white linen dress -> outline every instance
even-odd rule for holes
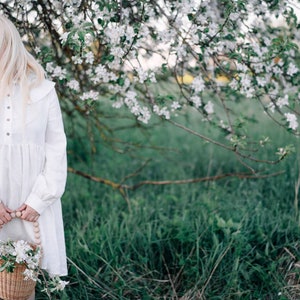
[[[0,100],[0,198],[10,209],[15,210],[24,203],[32,207],[40,214],[39,221],[43,255],[41,267],[46,270],[52,275],[67,275],[66,254],[60,196],[64,193],[67,173],[66,146],[66,140],[59,103],[53,82],[45,80],[39,86],[31,90],[29,103],[25,105],[22,99],[19,86],[15,84],[12,92]],[[34,243],[33,223],[15,218],[0,230],[0,240],[10,239],[15,240],[23,239]]]

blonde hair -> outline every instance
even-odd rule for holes
[[[30,100],[30,89],[38,85],[45,79],[45,73],[41,65],[36,60],[27,50],[24,45],[18,31],[14,25],[9,19],[2,15],[0,15],[0,99],[2,99],[5,95],[11,91],[14,84],[17,83],[20,85],[21,92],[24,100]]]

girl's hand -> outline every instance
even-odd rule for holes
[[[38,212],[28,205],[24,204],[22,204],[16,211],[16,212],[20,212],[23,214],[19,217],[22,219],[31,222],[36,222],[40,216]]]
[[[2,224],[3,225],[9,222],[12,218],[10,214],[10,213],[14,212],[12,210],[7,207],[1,202],[0,203],[0,228],[2,228]]]

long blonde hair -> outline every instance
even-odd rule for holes
[[[30,100],[30,89],[38,85],[45,79],[45,73],[41,65],[36,60],[27,50],[24,45],[18,31],[14,25],[9,19],[2,15],[0,15],[0,100],[8,93],[10,92],[14,84],[17,83],[20,85],[22,95],[24,100]]]

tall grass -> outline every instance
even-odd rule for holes
[[[299,173],[295,155],[273,170],[283,169],[285,173],[279,176],[252,180],[228,178],[221,181],[187,185],[147,186],[129,194],[130,207],[119,193],[107,187],[77,176],[70,173],[63,203],[66,239],[69,262],[69,285],[62,295],[58,295],[56,299],[182,299],[300,299],[298,282],[300,267],[297,263],[300,258],[300,231],[295,206],[295,182]],[[96,175],[110,178],[117,181],[140,166],[142,161],[151,158],[151,163],[133,180],[152,179],[175,179],[206,176],[240,168],[234,158],[224,151],[220,151],[166,125],[156,130],[146,131],[122,130],[116,133],[134,140],[140,147],[138,151],[121,146],[124,154],[119,154],[103,143],[99,153],[83,162],[70,156],[69,162],[72,166],[85,169]],[[276,142],[289,140],[290,136],[276,132]],[[77,151],[78,146],[74,140],[68,143],[72,153]],[[160,145],[159,151],[144,146]],[[39,291],[37,299],[46,299]],[[169,151],[163,151],[161,147],[167,147]]]

